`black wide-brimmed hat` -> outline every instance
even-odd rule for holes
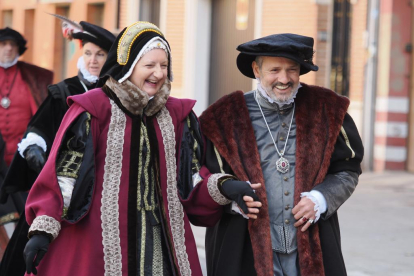
[[[110,76],[111,77],[116,80],[121,82],[125,79],[129,77],[135,66],[139,58],[138,56],[146,45],[152,41],[161,41],[168,47],[168,79],[172,82],[172,69],[170,47],[167,41],[159,28],[150,22],[138,21],[127,27],[119,34],[114,43],[113,46],[108,53],[107,59],[100,73],[100,79],[95,87],[102,87]]]
[[[107,30],[103,28],[87,22],[83,21],[82,20],[79,24],[82,26],[83,30],[82,32],[74,32],[71,36],[75,39],[79,39],[83,41],[88,41],[93,43],[97,45],[108,52],[116,38],[112,33]]]
[[[19,49],[19,54],[20,56],[25,52],[27,48],[25,47],[27,42],[22,35],[18,32],[8,27],[7,27],[3,29],[0,29],[0,41],[10,40],[14,40],[17,44]]]
[[[265,56],[282,57],[290,59],[300,64],[300,75],[306,74],[310,71],[317,71],[319,67],[314,64],[312,60],[314,52],[313,46],[314,42],[314,38],[295,34],[286,33],[282,34],[276,34],[250,41],[242,44],[237,47],[237,50],[241,52],[237,58],[237,67],[244,75],[251,78],[256,78],[253,72],[252,63],[256,58],[258,56]]]

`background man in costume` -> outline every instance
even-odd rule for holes
[[[241,197],[253,194],[253,188],[246,181],[265,184],[254,192],[262,205],[259,213],[256,208],[249,209],[239,206],[245,211],[258,214],[256,220],[247,220],[233,210],[226,211],[216,226],[207,230],[206,245],[208,275],[273,275],[306,276],[313,275],[346,276],[346,271],[341,251],[337,210],[349,197],[356,187],[361,170],[360,165],[363,155],[363,146],[354,122],[347,112],[349,100],[328,89],[299,83],[300,75],[319,69],[312,61],[313,53],[313,38],[292,34],[278,34],[265,37],[242,44],[237,48],[241,53],[237,56],[237,66],[245,76],[258,79],[257,90],[246,93],[235,92],[222,98],[206,110],[200,118],[202,129],[208,139],[207,164],[213,172],[219,171],[235,175],[239,180],[229,179],[220,183],[222,193],[230,199],[242,205]]]
[[[0,200],[4,202],[8,195],[23,191],[29,191],[44,165],[49,155],[51,146],[64,115],[69,108],[66,102],[68,96],[81,94],[95,87],[99,75],[115,37],[112,33],[105,29],[90,23],[82,21],[77,23],[65,18],[61,17],[63,21],[62,30],[65,37],[70,40],[74,39],[79,42],[82,47],[82,55],[78,60],[78,74],[48,87],[48,96],[29,123],[24,139],[19,144],[18,149],[8,171],[6,178],[2,187]],[[23,275],[25,270],[25,263],[23,257],[23,250],[27,241],[27,235],[29,227],[23,212],[11,239],[3,261],[0,266],[0,275]]]
[[[21,34],[11,28],[0,29],[0,91],[1,95],[0,120],[0,130],[6,145],[5,160],[8,166],[11,163],[13,156],[31,118],[36,112],[38,108],[47,95],[47,86],[52,83],[53,75],[51,71],[23,62],[17,60],[26,50],[26,41]]]
[[[57,270],[61,276],[120,275],[202,275],[195,242],[190,225],[211,226],[217,222],[221,215],[224,198],[217,189],[217,180],[227,176],[221,173],[212,174],[199,163],[204,152],[202,139],[197,118],[192,110],[195,100],[170,98],[172,76],[171,55],[169,44],[157,26],[147,22],[136,22],[120,33],[109,53],[96,89],[68,98],[70,107],[64,118],[54,141],[49,158],[31,190],[26,205],[26,217],[30,225],[29,240],[24,251],[26,262],[27,273],[36,272],[43,276],[56,275]]]
[[[18,61],[18,58],[23,55],[26,49],[26,41],[20,33],[10,28],[0,29],[0,133],[2,134],[5,144],[4,158],[7,166],[11,163],[13,156],[30,120],[46,97],[47,95],[47,86],[53,81],[53,72],[28,63]],[[14,209],[13,202],[4,200],[0,206],[0,229],[2,229],[2,225],[18,219],[18,216]],[[0,242],[3,249],[8,243],[4,244],[8,237],[2,237]],[[14,198],[16,202],[21,202],[20,195],[16,195]],[[0,230],[0,235],[5,232]]]

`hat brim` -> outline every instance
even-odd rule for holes
[[[259,53],[261,54],[254,53],[250,54],[241,52],[238,56],[236,62],[237,62],[237,66],[241,73],[246,76],[254,79],[255,77],[253,70],[252,63],[256,58],[258,56],[263,56],[282,57],[290,59],[300,64],[300,75],[306,74],[311,71],[318,71],[318,66],[307,63],[301,60],[293,54],[288,52],[266,53]]]
[[[107,52],[109,52],[110,49],[112,45],[112,43],[105,41],[96,37],[94,37],[88,34],[79,32],[80,33],[75,33],[72,35],[74,39],[78,39],[83,41],[87,41],[92,43],[98,46]]]

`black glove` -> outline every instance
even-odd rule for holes
[[[27,274],[34,273],[32,274],[37,275],[37,270],[36,268],[39,264],[41,260],[47,252],[50,241],[50,237],[44,234],[34,234],[27,243],[23,252],[26,265]]]
[[[35,172],[40,173],[45,163],[46,158],[45,157],[45,153],[41,147],[35,144],[28,146],[24,152],[24,155],[28,165],[30,169],[34,170]]]
[[[248,214],[249,212],[244,200],[243,201],[243,196],[248,196],[252,197],[254,201],[259,201],[259,199],[250,185],[250,184],[244,181],[240,181],[231,179],[224,181],[221,186],[221,192],[228,198],[234,201],[235,201],[245,214]]]

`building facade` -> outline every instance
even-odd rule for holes
[[[243,76],[236,68],[237,45],[255,38],[276,33],[295,33],[315,37],[315,50],[314,63],[320,67],[318,72],[312,72],[302,77],[301,81],[311,84],[328,87],[351,99],[349,112],[353,117],[362,136],[366,151],[364,165],[365,170],[403,170],[414,171],[414,127],[410,127],[414,121],[414,104],[410,99],[414,96],[412,62],[413,18],[412,1],[386,0],[71,0],[0,0],[0,27],[9,26],[23,33],[28,40],[28,50],[22,59],[55,71],[55,82],[76,74],[76,62],[80,52],[79,46],[72,42],[68,43],[62,39],[59,21],[46,13],[57,13],[76,21],[84,20],[102,26],[115,33],[119,33],[123,28],[138,20],[150,21],[159,26],[171,44],[174,75],[172,94],[177,97],[187,97],[197,99],[195,110],[199,114],[210,104],[222,96],[236,90],[248,91],[255,88],[256,83]]]

